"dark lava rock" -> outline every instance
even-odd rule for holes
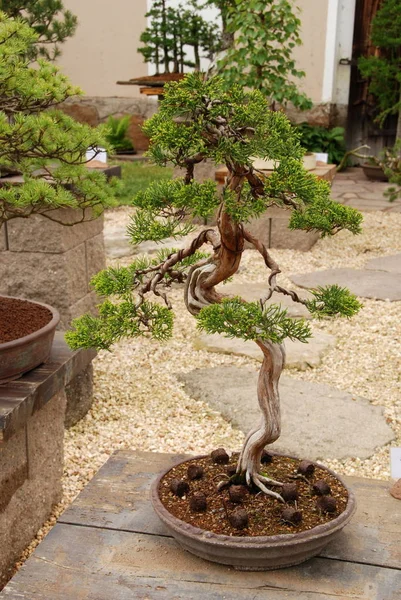
[[[228,464],[229,460],[229,456],[225,450],[224,448],[219,448],[213,451],[212,450],[211,457],[213,462],[217,464],[221,464],[224,465]]]
[[[187,473],[188,479],[193,480],[200,479],[204,476],[204,471],[202,467],[198,465],[194,464],[190,464],[187,470]]]
[[[202,492],[195,492],[191,497],[189,501],[190,508],[192,512],[202,512],[206,511],[207,507],[207,502],[205,494]]]
[[[314,493],[320,496],[329,495],[330,495],[331,491],[331,489],[328,483],[324,480],[319,480],[314,483],[313,488]]]
[[[296,525],[300,523],[302,520],[302,512],[293,508],[285,508],[283,511],[281,516],[282,520],[288,523]]]
[[[186,495],[188,493],[189,489],[189,485],[186,481],[178,479],[172,479],[170,485],[170,490],[177,496],[182,497]]]
[[[327,513],[332,513],[336,512],[337,507],[337,503],[335,499],[331,496],[323,496],[317,500],[317,506],[320,511]]]
[[[304,460],[300,462],[298,469],[298,473],[299,473],[305,476],[309,476],[313,474],[315,470],[315,468],[314,464],[309,461],[305,460]]]
[[[280,492],[282,497],[286,502],[290,502],[295,501],[298,499],[298,491],[296,483],[285,483],[282,487]]]
[[[232,485],[229,489],[229,497],[231,502],[239,504],[243,502],[244,501],[246,497],[248,492],[246,487],[242,485]]]
[[[260,464],[267,464],[271,463],[273,458],[271,454],[264,450],[263,450],[260,462],[262,463]]]
[[[243,529],[247,527],[249,523],[249,518],[247,513],[243,508],[238,508],[229,515],[229,519],[230,523],[234,528],[239,530]]]

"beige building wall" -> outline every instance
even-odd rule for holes
[[[143,61],[142,55],[137,53],[140,35],[146,27],[147,0],[64,0],[64,6],[77,15],[79,24],[75,35],[61,46],[62,54],[57,61],[65,74],[69,76],[73,83],[80,86],[87,96],[113,96],[140,97],[139,88],[135,86],[123,86],[115,84],[117,80],[124,80],[148,74],[148,67]]]
[[[305,71],[306,75],[303,79],[298,80],[300,89],[307,93],[314,103],[320,103],[322,99],[323,84],[325,67],[326,29],[327,25],[328,5],[328,0],[297,0],[296,4],[301,11],[299,17],[302,24],[300,34],[303,44],[295,48],[293,55],[299,69]]]

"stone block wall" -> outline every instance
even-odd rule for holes
[[[59,390],[47,404],[31,416],[26,425],[20,428],[5,442],[0,443],[0,588],[10,577],[14,563],[30,543],[38,530],[48,518],[54,505],[60,501],[62,496],[63,450],[64,420],[66,401],[64,390]]]
[[[87,311],[93,311],[98,301],[94,292],[90,289],[89,282],[92,276],[105,267],[105,257],[103,239],[103,217],[70,226],[57,223],[36,215],[26,219],[14,219],[7,222],[0,231],[0,294],[22,297],[47,303],[58,309],[61,317],[59,328],[66,329],[72,320]],[[77,220],[77,213],[71,209],[60,209],[53,212],[53,217],[65,223],[72,223]]]
[[[131,115],[131,120],[128,135],[137,151],[147,151],[149,144],[148,138],[142,131],[142,126],[145,120],[154,114],[157,110],[158,105],[157,101],[150,98],[106,97],[99,97],[85,96],[81,98],[72,98],[59,105],[59,109],[63,110],[67,114],[80,122],[88,124],[92,126],[96,126],[107,121],[110,116],[116,117],[120,117],[127,114]]]

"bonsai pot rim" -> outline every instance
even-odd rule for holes
[[[8,342],[0,343],[0,350],[5,350],[13,348],[37,339],[37,336],[46,334],[56,327],[60,319],[59,313],[57,309],[47,304],[29,299],[1,294],[0,297],[0,304],[2,298],[21,300],[47,308],[52,314],[51,320],[43,327],[27,335]]]
[[[51,352],[56,327],[59,322],[60,318],[59,312],[53,307],[44,303],[12,296],[1,295],[0,299],[5,298],[28,302],[33,305],[37,305],[45,308],[49,310],[51,314],[51,319],[46,325],[29,334],[7,342],[0,343],[0,386],[16,379],[34,369],[48,360]]]
[[[327,467],[315,462],[313,464],[324,469],[339,480],[348,492],[348,501],[345,510],[334,519],[304,532],[266,536],[230,536],[201,529],[179,519],[170,513],[164,506],[159,497],[159,488],[162,478],[173,468],[189,460],[204,458],[208,455],[198,455],[191,459],[179,460],[156,478],[151,487],[151,500],[155,511],[159,517],[168,528],[174,537],[185,538],[190,542],[204,547],[197,554],[197,548],[189,548],[183,544],[185,549],[205,559],[233,566],[238,569],[249,570],[267,570],[288,567],[305,561],[320,553],[336,532],[342,529],[350,520],[356,509],[356,501],[353,493],[339,476]],[[281,549],[290,548],[294,549],[294,557],[288,554],[278,558],[275,564],[271,564],[266,556],[269,550],[276,552]],[[241,564],[241,556],[236,560],[231,561],[229,555],[242,550],[253,552],[255,557],[247,556],[246,564]],[[273,455],[298,459],[300,458],[285,454],[273,453]],[[264,552],[264,558],[256,555],[257,551]],[[312,542],[313,548],[308,548],[308,544]],[[205,555],[210,548],[210,557]],[[263,565],[264,559],[269,564]],[[252,558],[256,558],[255,565]]]
[[[372,181],[377,181],[388,182],[388,178],[383,169],[380,165],[373,164],[367,163],[363,163],[361,166],[363,171],[366,178]]]

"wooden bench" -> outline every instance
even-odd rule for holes
[[[44,541],[40,544],[26,564],[9,583],[0,595],[1,600],[222,600],[345,600],[399,600],[401,596],[401,503],[389,495],[387,482],[348,477],[347,481],[355,491],[358,508],[353,520],[321,556],[299,566],[271,572],[243,572],[204,561],[181,550],[156,517],[148,500],[149,485],[156,473],[172,464],[178,456],[142,452],[120,451],[109,460],[66,512]]]

